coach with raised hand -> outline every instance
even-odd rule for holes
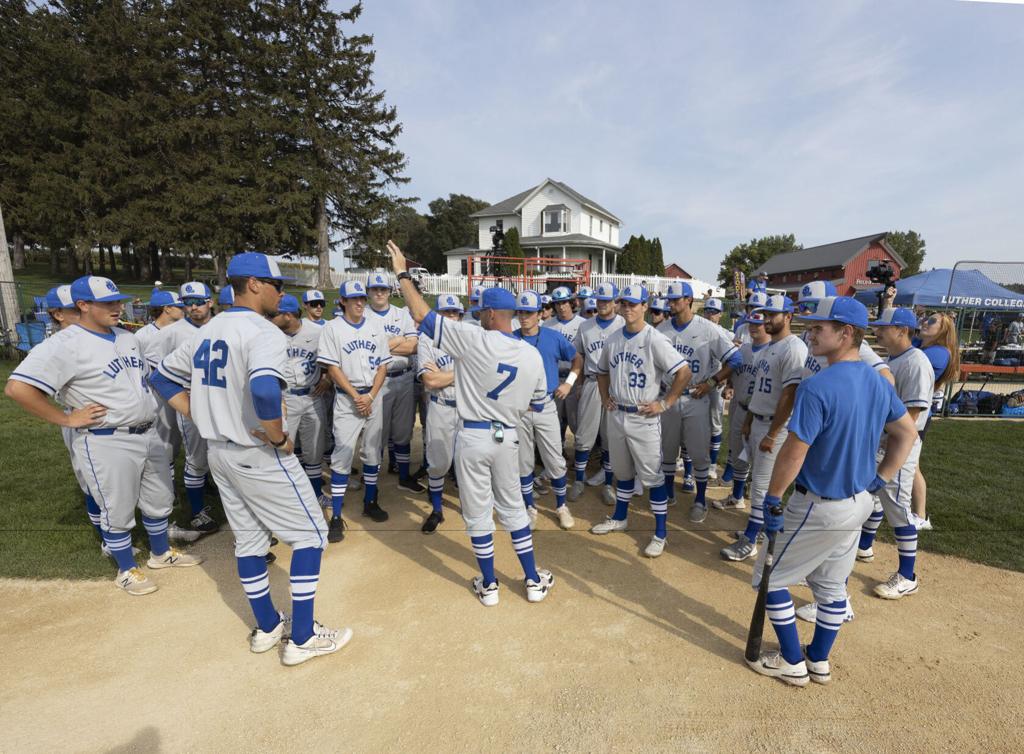
[[[766,611],[779,639],[780,651],[766,653],[748,664],[757,672],[802,687],[810,680],[825,684],[831,680],[828,654],[846,615],[846,581],[854,566],[860,526],[872,511],[872,493],[882,488],[901,468],[917,438],[917,430],[892,385],[861,360],[858,352],[868,324],[866,307],[850,297],[822,298],[815,313],[802,316],[810,325],[809,342],[813,355],[828,358],[829,368],[802,382],[797,390],[787,438],[775,464],[764,503],[766,530],[781,533],[774,549],[777,554],[769,578]],[[805,647],[801,647],[789,588],[805,578],[819,606],[813,640]],[[876,470],[875,453],[883,428],[888,437],[885,455]],[[795,490],[783,513],[778,512],[783,492],[795,481]],[[763,569],[755,566],[755,587]]]

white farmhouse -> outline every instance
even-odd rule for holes
[[[477,246],[456,248],[445,252],[448,273],[452,275],[467,274],[468,257],[488,254],[492,247],[491,227],[500,219],[506,233],[512,228],[518,229],[521,244],[527,257],[543,257],[555,259],[590,259],[592,274],[612,274],[616,272],[618,256],[622,250],[619,241],[621,221],[606,209],[563,183],[548,178],[538,185],[471,215],[478,223]]]

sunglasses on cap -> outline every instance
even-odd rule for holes
[[[284,280],[261,278],[256,278],[262,283],[267,284],[273,286],[277,292],[282,292],[284,285]]]
[[[181,300],[185,307],[202,306],[211,302],[209,299],[198,297],[187,297]]]
[[[797,303],[798,313],[801,314],[812,314],[816,312],[818,307],[818,301],[805,301]]]

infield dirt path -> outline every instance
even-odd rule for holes
[[[690,496],[670,511],[669,547],[657,561],[640,556],[653,524],[645,502],[635,498],[630,533],[596,537],[586,531],[608,511],[592,487],[574,507],[578,529],[563,533],[554,522],[551,496],[539,498],[544,512],[534,539],[540,565],[555,573],[556,588],[542,604],[526,603],[515,556],[506,535],[495,537],[502,603],[487,610],[468,591],[476,567],[451,495],[446,498],[446,521],[438,535],[424,536],[417,529],[428,506],[395,489],[393,477],[384,478],[381,498],[392,519],[380,526],[358,516],[358,491],[348,498],[352,527],[344,542],[327,550],[317,600],[317,616],[330,626],[350,625],[356,637],[341,653],[294,668],[281,667],[277,652],[250,655],[246,637],[253,618],[236,577],[231,534],[223,531],[194,546],[208,559],[202,567],[154,574],[161,590],[137,599],[117,591],[111,582],[0,582],[0,640],[3,674],[0,707],[0,746],[5,751],[250,751],[258,750],[523,751],[1019,751],[1019,721],[1024,708],[1024,675],[1019,658],[1024,575],[923,554],[920,593],[895,604],[870,597],[870,589],[895,566],[895,549],[880,544],[874,564],[858,565],[850,584],[857,619],[843,628],[833,655],[833,685],[794,689],[752,673],[743,663],[742,651],[754,597],[749,585],[750,564],[723,563],[717,552],[743,520],[740,514],[713,512],[699,528],[684,524]],[[279,545],[271,574],[275,603],[287,610],[288,549]],[[799,604],[810,595],[795,588]]]

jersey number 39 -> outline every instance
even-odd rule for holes
[[[223,370],[226,365],[229,351],[227,343],[221,340],[212,342],[208,339],[202,342],[193,357],[193,367],[202,373],[201,381],[203,385],[222,388],[226,387],[226,380],[223,375]]]

